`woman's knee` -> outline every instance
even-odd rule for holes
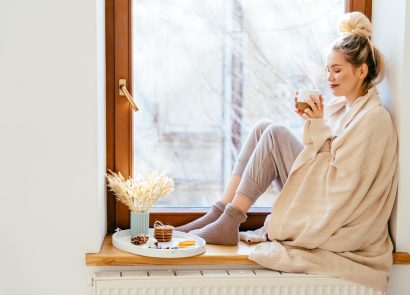
[[[276,124],[270,124],[265,128],[264,133],[268,133],[269,134],[271,138],[277,139],[284,138],[288,138],[289,136],[293,136],[292,132],[285,126],[284,125]]]
[[[254,124],[252,128],[251,133],[254,133],[258,135],[259,136],[271,125],[272,125],[276,124],[272,121],[267,119],[261,119]]]

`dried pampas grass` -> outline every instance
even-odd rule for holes
[[[110,170],[106,175],[110,189],[115,193],[117,200],[125,204],[132,212],[148,212],[153,205],[161,198],[174,190],[174,182],[171,178],[166,176],[165,172],[151,171],[142,174],[138,174],[137,177],[125,179],[120,172],[116,173]]]

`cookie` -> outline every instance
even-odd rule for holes
[[[136,236],[131,238],[131,243],[136,245],[140,245],[144,244],[148,241],[149,237],[146,235],[138,235]]]
[[[154,225],[154,236],[158,241],[159,242],[168,242],[172,240],[173,231],[174,227],[169,225],[163,225],[162,222],[158,221],[156,221]]]

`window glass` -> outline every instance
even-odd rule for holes
[[[331,95],[327,88],[324,56],[330,43],[337,37],[337,18],[344,13],[344,0],[224,0],[134,0],[132,21],[134,97],[141,110],[134,115],[134,173],[153,169],[164,170],[175,179],[175,191],[160,201],[156,206],[207,206],[220,198],[229,179],[235,160],[252,125],[260,119],[269,119],[287,126],[300,138],[303,120],[293,113],[293,95],[297,89],[319,89],[328,101]],[[264,195],[259,198],[255,205],[271,207],[277,192],[273,184]]]

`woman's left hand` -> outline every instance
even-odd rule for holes
[[[318,98],[314,96],[310,96],[308,100],[306,101],[310,106],[310,108],[306,108],[303,115],[302,115],[306,120],[311,119],[319,119],[323,118],[323,107],[324,109],[323,100],[323,96],[319,94],[319,98]]]

